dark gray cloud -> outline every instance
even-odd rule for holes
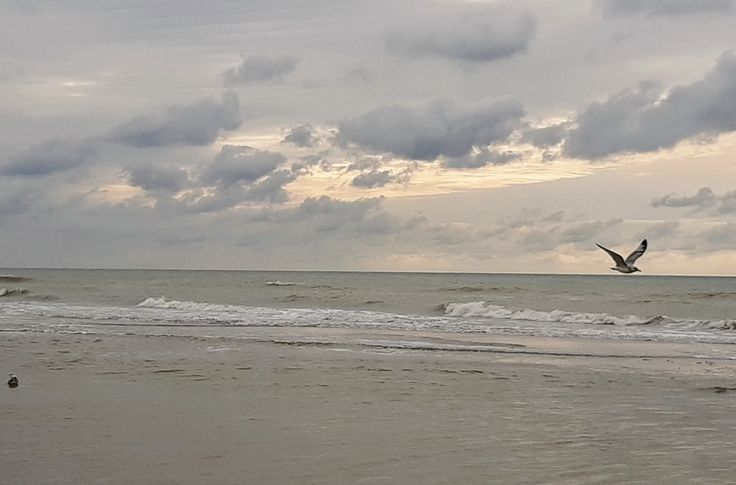
[[[721,55],[715,68],[698,81],[672,89],[665,93],[652,83],[642,83],[638,87],[617,93],[604,102],[593,103],[577,117],[577,127],[573,129],[563,146],[563,153],[570,157],[596,160],[616,153],[649,152],[672,147],[681,141],[701,134],[714,135],[736,131],[736,54],[731,50]]]
[[[570,123],[565,122],[545,127],[539,128],[530,127],[522,131],[520,141],[530,144],[538,148],[547,148],[555,146],[563,141],[570,127]]]
[[[659,16],[682,15],[701,13],[722,13],[732,11],[734,6],[734,0],[597,0],[597,4],[607,15],[624,16]]]
[[[303,173],[299,171],[291,169],[281,169],[270,174],[257,181],[244,190],[243,200],[264,202],[279,203],[288,201],[288,194],[283,187],[297,179]]]
[[[98,154],[99,147],[97,142],[90,140],[73,140],[55,139],[42,142],[28,148],[14,156],[6,163],[0,166],[0,175],[9,176],[23,176],[36,177],[45,176],[57,172],[67,171],[79,167]]]
[[[391,171],[387,170],[374,170],[372,171],[363,173],[358,175],[352,179],[351,184],[356,187],[367,188],[371,188],[382,187],[393,181],[393,177]]]
[[[309,124],[303,124],[292,128],[282,141],[282,143],[291,143],[300,147],[311,147],[315,141],[313,135],[313,127]]]
[[[244,84],[280,80],[294,71],[299,61],[299,57],[289,56],[275,56],[253,55],[244,58],[241,64],[236,68],[232,68],[225,72],[224,77],[224,82],[226,86],[233,86],[239,84]]]
[[[124,171],[131,185],[141,187],[145,192],[174,194],[179,192],[190,184],[190,176],[188,172],[180,167],[172,166],[161,166],[152,164],[140,165],[142,166],[128,167]]]
[[[258,150],[248,146],[224,145],[213,161],[203,172],[199,180],[208,185],[217,185],[225,187],[246,183],[251,183],[267,175],[286,162],[286,157],[279,153],[275,152]]]
[[[386,45],[389,51],[412,57],[417,56],[434,56],[478,63],[495,61],[525,52],[536,32],[536,21],[532,16],[498,11],[494,12],[478,12],[456,20],[448,19],[444,27],[419,30],[407,29],[390,33],[387,38]]]
[[[440,100],[418,108],[414,108],[398,105],[378,108],[356,118],[341,122],[339,128],[338,141],[353,143],[371,151],[389,153],[410,159],[432,161],[441,156],[450,157],[463,157],[475,147],[482,147],[507,139],[525,112],[520,101],[509,97],[483,101],[468,105],[461,105],[448,100]]]
[[[152,147],[174,145],[184,145],[199,146],[212,144],[222,132],[237,129],[241,124],[241,116],[238,95],[232,92],[224,92],[220,101],[210,98],[203,99],[191,105],[170,107],[162,116],[139,116],[114,128],[107,137],[110,142],[136,147]]]
[[[190,171],[171,165],[147,164],[125,168],[124,172],[131,185],[140,187],[149,195],[156,199],[158,209],[175,213],[196,213],[224,211],[250,202],[269,203],[282,203],[289,199],[284,186],[308,172],[308,165],[296,164],[288,168],[281,168],[287,161],[286,157],[276,152],[260,150],[247,146],[224,145],[211,162],[196,171]],[[176,198],[171,196],[179,194]]]
[[[476,153],[468,154],[462,157],[450,158],[443,161],[443,166],[447,168],[458,169],[469,169],[480,168],[489,165],[502,165],[521,158],[521,154],[509,151],[502,151],[490,150],[484,147]]]
[[[187,193],[173,204],[172,207],[185,212],[194,213],[219,212],[228,210],[248,203],[282,203],[288,201],[288,194],[284,188],[285,185],[295,180],[302,173],[289,169],[282,169],[273,172],[249,184],[243,185],[216,186],[210,190],[198,189]]]
[[[356,171],[371,170],[375,170],[379,168],[383,165],[383,161],[379,158],[373,157],[365,157],[358,160],[352,162],[346,169],[346,171]]]
[[[709,187],[702,187],[694,196],[678,196],[675,194],[668,194],[653,200],[651,205],[654,207],[695,207],[704,208],[712,206],[716,203],[717,197]]]

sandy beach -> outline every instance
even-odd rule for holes
[[[678,357],[677,345],[634,342],[632,353],[648,349],[652,357],[603,357],[483,352],[406,351],[224,339],[2,333],[0,340],[0,370],[17,373],[22,385],[13,391],[4,385],[0,394],[2,437],[0,444],[0,484],[50,483],[307,483],[728,483],[736,474],[736,449],[733,445],[736,413],[735,366],[731,361]],[[577,344],[605,354],[606,341],[581,341]],[[523,339],[506,337],[500,346],[510,348],[531,343]],[[535,339],[535,346],[545,348],[555,344]]]

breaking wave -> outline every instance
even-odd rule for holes
[[[291,308],[261,307],[174,300],[163,297],[150,297],[133,306],[79,305],[53,302],[4,300],[0,305],[0,329],[38,329],[42,331],[125,332],[150,330],[154,334],[164,327],[170,332],[200,331],[212,336],[229,335],[258,327],[367,329],[373,331],[417,331],[431,334],[436,332],[462,334],[593,338],[682,342],[736,343],[736,320],[678,320],[667,317],[616,316],[603,313],[579,313],[556,310],[548,312],[528,309],[517,310],[483,302],[453,303],[445,305],[443,313],[435,316],[400,314],[377,311],[325,308]]]
[[[654,326],[659,325],[668,327],[691,328],[707,328],[725,330],[736,330],[736,320],[693,320],[675,319],[662,315],[650,316],[646,317],[633,315],[620,316],[603,313],[586,313],[562,311],[563,310],[542,311],[530,309],[511,309],[481,301],[463,303],[449,303],[443,306],[446,315],[462,317],[490,318],[517,321],[525,321],[555,323],[630,326]]]
[[[13,296],[21,295],[24,294],[28,293],[28,290],[23,288],[0,288],[0,297]]]
[[[20,276],[10,275],[0,275],[0,282],[23,282],[31,280],[31,278],[24,277]]]
[[[301,285],[301,283],[287,281],[285,282],[280,281],[276,280],[278,281],[272,281],[266,282],[267,287],[268,286],[292,286]]]
[[[510,320],[520,320],[545,322],[581,323],[607,325],[641,325],[649,323],[651,319],[631,315],[622,317],[601,313],[580,313],[555,310],[547,312],[529,309],[515,310],[479,301],[466,303],[450,303],[445,306],[445,314],[455,316],[496,318]]]

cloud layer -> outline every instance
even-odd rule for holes
[[[433,161],[440,157],[464,157],[475,147],[483,147],[506,140],[519,123],[524,111],[521,102],[513,98],[488,99],[471,105],[446,100],[436,101],[416,108],[399,105],[378,108],[352,119],[339,123],[339,139],[375,152],[391,154],[413,160]]]
[[[481,12],[475,15],[463,17],[459,19],[449,19],[443,27],[420,30],[404,30],[391,33],[387,38],[386,45],[388,50],[409,57],[433,56],[476,63],[485,63],[507,58],[526,51],[536,32],[536,20],[530,15],[523,15],[500,12]]]
[[[637,15],[656,16],[685,15],[699,13],[721,13],[731,11],[734,6],[734,0],[621,0],[598,0],[598,4],[603,8],[604,12],[611,15],[624,16],[632,16]]]

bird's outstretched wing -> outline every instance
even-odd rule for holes
[[[638,258],[642,256],[647,248],[648,244],[645,238],[636,249],[626,258],[625,263],[629,264],[633,264]]]
[[[618,266],[622,267],[626,266],[626,264],[622,256],[617,253],[606,248],[597,243],[596,244],[596,245],[610,255],[616,264]]]

